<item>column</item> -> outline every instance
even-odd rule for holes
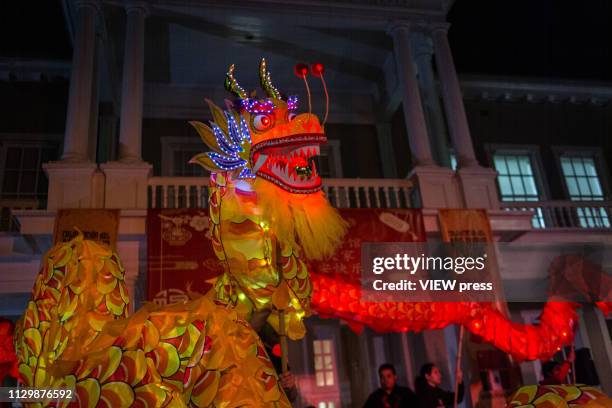
[[[406,22],[399,22],[392,25],[388,31],[393,39],[394,52],[398,82],[401,89],[402,102],[405,120],[406,123],[410,147],[416,166],[429,166],[434,164],[429,143],[426,124],[420,97],[411,50],[410,39],[410,25]]]
[[[62,208],[94,208],[99,206],[100,183],[96,181],[100,177],[95,177],[97,166],[91,153],[91,147],[95,148],[95,135],[91,132],[95,118],[91,114],[96,107],[93,100],[97,90],[95,68],[96,60],[96,22],[100,15],[99,1],[91,0],[78,0],[74,3],[76,8],[74,45],[63,151],[60,161],[44,163],[43,168],[49,178],[47,209],[53,211]]]
[[[126,7],[127,20],[122,83],[121,108],[119,146],[119,160],[123,162],[141,162],[143,97],[144,75],[144,54],[145,20],[148,10],[146,3],[142,2],[130,2]]]
[[[146,209],[148,205],[147,199],[148,179],[152,170],[152,166],[142,160],[142,131],[143,109],[145,20],[148,13],[147,3],[142,1],[129,1],[125,7],[126,13],[126,33],[123,69],[118,156],[118,161],[108,162],[101,165],[106,177],[104,206],[110,208],[133,209]]]
[[[476,208],[499,209],[499,195],[496,183],[497,172],[493,169],[481,167],[476,159],[463,102],[463,99],[450,48],[447,37],[448,24],[435,24],[432,28],[432,36],[435,55],[448,127],[458,163],[458,169],[457,173],[463,201],[466,208]]]
[[[77,18],[71,72],[65,132],[62,160],[68,161],[79,162],[88,160],[88,145],[90,122],[90,114],[93,84],[96,40],[95,33],[96,20],[99,10],[97,1],[80,0],[75,2],[77,10]]]
[[[450,133],[457,158],[459,168],[464,167],[473,167],[478,165],[475,155],[463,102],[463,98],[455,68],[452,55],[447,36],[449,24],[437,24],[432,27],[432,34],[438,73],[440,80],[443,100]]]
[[[395,155],[393,147],[391,123],[385,122],[376,124],[377,132],[377,136],[383,173],[383,178],[397,178],[397,172],[395,160]]]
[[[418,82],[420,86],[424,110],[434,157],[439,165],[450,168],[450,155],[448,145],[448,139],[444,116],[441,105],[432,65],[433,51],[432,41],[430,36],[421,31],[415,32],[412,38],[414,45],[413,49],[417,68],[418,77]]]
[[[458,185],[455,180],[454,173],[449,169],[438,166],[434,163],[421,100],[414,62],[412,55],[410,39],[411,33],[409,23],[405,22],[398,22],[391,26],[389,32],[393,37],[394,49],[399,87],[402,100],[410,147],[414,158],[414,166],[409,176],[418,187],[418,200],[424,208],[454,208],[462,206]]]
[[[602,390],[608,394],[612,394],[612,343],[610,340],[610,335],[606,324],[606,320],[601,311],[595,306],[586,304],[583,308],[583,317],[586,330],[591,348],[591,353],[600,382]]]
[[[100,102],[100,52],[102,44],[101,35],[100,37],[99,33],[95,35],[95,46],[93,70],[93,79],[91,97],[88,137],[88,151],[87,155],[90,160],[97,163],[98,134],[98,129]]]

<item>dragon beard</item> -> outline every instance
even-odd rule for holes
[[[310,194],[297,194],[288,192],[265,180],[257,178],[254,186],[260,206],[266,219],[268,219],[272,230],[281,242],[302,248],[304,254],[307,259],[323,259],[332,255],[340,244],[347,229],[347,224],[335,208],[331,206],[322,191]]]

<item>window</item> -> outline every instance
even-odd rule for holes
[[[570,201],[603,201],[605,197],[601,184],[596,164],[594,157],[575,155],[565,155],[560,157],[561,167]],[[610,220],[605,207],[577,207],[576,214],[580,226],[584,228],[597,228],[610,227]]]
[[[204,177],[209,175],[201,166],[194,164],[189,164],[189,160],[197,154],[207,151],[208,149],[198,137],[161,137],[162,157],[162,168],[161,170],[162,176],[185,177]]]
[[[499,174],[498,180],[502,201],[537,201],[540,199],[538,190],[536,184],[531,162],[531,158],[527,155],[513,154],[494,154],[494,161],[495,167]]]
[[[508,153],[495,153],[493,156],[494,165],[499,174],[498,179],[498,184],[502,201],[510,202],[541,201],[540,193],[536,181],[536,175],[534,171],[533,158],[531,154],[527,153]],[[537,208],[532,222],[533,228],[544,228],[545,225],[542,208]]]
[[[202,177],[207,175],[205,170],[201,166],[189,163],[190,159],[196,155],[203,152],[205,149],[192,149],[188,148],[181,148],[175,149],[172,153],[173,157],[172,162],[172,167],[171,171],[173,176],[184,177]]]
[[[42,168],[42,164],[55,159],[57,151],[57,145],[53,143],[37,142],[39,143],[22,143],[8,142],[3,145],[1,151],[0,162],[5,164],[0,170],[0,189],[2,198],[7,199],[34,199],[47,195],[48,182],[45,174]]]
[[[576,201],[590,201],[603,200],[604,197],[594,159],[591,157],[570,157],[566,156],[561,158],[561,165],[569,195],[571,200]]]
[[[314,340],[313,344],[314,352],[315,378],[317,388],[318,387],[335,386],[335,368],[333,350],[333,345],[331,340]]]
[[[457,166],[458,164],[456,156],[454,152],[450,152],[449,154],[450,166],[453,171],[455,171],[457,170]]]
[[[330,139],[327,143],[320,146],[320,155],[315,158],[317,171],[322,178],[342,178],[342,168],[340,154],[340,140]]]

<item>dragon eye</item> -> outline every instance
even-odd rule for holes
[[[288,121],[292,121],[297,115],[294,113],[290,112],[287,117]]]
[[[252,124],[255,129],[259,131],[263,131],[269,129],[272,125],[273,124],[272,117],[269,115],[263,114],[259,114],[253,117]]]

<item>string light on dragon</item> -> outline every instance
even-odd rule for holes
[[[274,111],[274,103],[269,99],[261,101],[256,99],[249,98],[240,100],[243,108],[250,113],[255,114],[272,114]]]

